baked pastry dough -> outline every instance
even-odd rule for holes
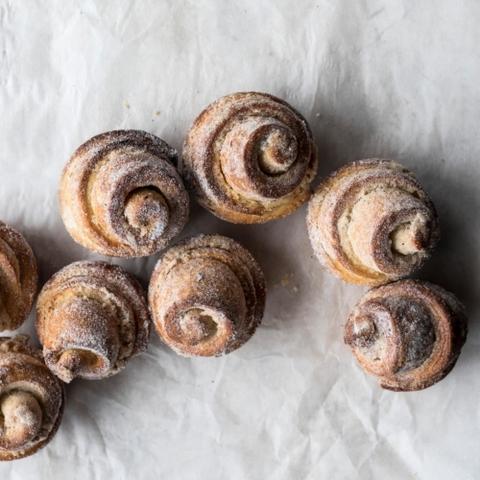
[[[104,133],[92,138],[77,149],[63,171],[59,194],[61,214],[65,225],[73,239],[86,248],[105,255],[124,257],[146,256],[160,251],[182,230],[188,218],[189,200],[181,179],[174,165],[177,159],[176,152],[162,140],[148,133],[134,130],[121,130]]]
[[[136,280],[119,267],[102,262],[80,261],[71,264],[59,271],[45,284],[38,298],[36,327],[47,366],[64,382],[69,382],[76,377],[91,379],[101,379],[118,373],[132,356],[146,349],[150,330],[150,321],[146,299],[143,290]]]
[[[179,354],[187,356],[217,356],[228,353],[240,347],[252,336],[263,315],[265,300],[265,283],[262,271],[257,263],[248,251],[232,239],[217,235],[201,235],[190,239],[170,249],[162,255],[154,270],[149,287],[149,303],[156,329],[162,340]]]
[[[309,127],[305,119],[287,103],[275,97],[263,93],[249,92],[231,94],[219,99],[207,107],[197,118],[187,136],[184,147],[182,171],[187,184],[197,198],[200,204],[222,219],[235,223],[261,223],[290,214],[310,197],[310,184],[316,174],[317,164],[316,153]]]
[[[446,376],[454,366],[459,355],[467,334],[467,320],[462,306],[456,297],[439,286],[425,282],[410,280],[403,280],[370,290],[360,301],[351,313],[345,328],[345,342],[350,346],[360,365],[365,371],[378,377],[381,386],[386,389],[397,391],[419,390],[431,386]]]
[[[437,215],[431,200],[409,170],[391,160],[370,159],[351,163],[338,170],[322,183],[309,203],[307,222],[311,244],[319,260],[335,274],[348,283],[377,285],[408,276],[420,267],[437,242],[439,235]]]
[[[28,345],[28,337],[22,335],[14,338],[0,337],[0,461],[19,459],[31,455],[44,446],[50,441],[56,432],[61,421],[64,405],[64,391],[61,383],[49,370],[44,364],[40,350],[36,350]]]
[[[18,329],[26,319],[31,310],[37,287],[38,278],[36,261],[32,250],[22,235],[14,229],[0,221],[0,331]]]

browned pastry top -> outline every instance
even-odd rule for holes
[[[290,214],[310,197],[310,184],[316,174],[317,164],[316,153],[309,127],[305,119],[287,103],[268,94],[253,92],[230,94],[219,99],[207,107],[197,118],[187,136],[184,147],[182,171],[186,182],[202,205],[220,218],[235,223],[261,223]]]
[[[120,130],[101,134],[92,138],[77,149],[66,166],[62,176],[59,193],[61,212],[66,228],[75,240],[86,248],[105,255],[125,257],[133,257],[150,255],[161,250],[182,230],[188,218],[189,200],[181,179],[174,165],[177,153],[162,140],[146,132],[133,130]]]
[[[64,392],[61,383],[48,369],[43,362],[41,352],[34,349],[27,344],[29,338],[25,336],[18,336],[14,338],[0,337],[0,461],[13,460],[25,457],[34,453],[49,442],[55,433],[61,420],[64,403]]]
[[[36,261],[32,250],[22,235],[14,229],[0,221],[0,331],[17,329],[26,319],[31,309],[36,291],[38,278]]]
[[[419,390],[431,386],[446,376],[453,367],[459,355],[467,334],[467,321],[463,307],[455,296],[438,286],[425,282],[410,280],[403,280],[370,290],[360,301],[351,313],[345,328],[345,342],[350,345],[359,363],[365,371],[377,376],[382,387],[390,390],[401,391]]]
[[[92,379],[98,379],[110,376],[121,370],[132,356],[146,349],[150,330],[150,319],[144,292],[136,280],[119,267],[102,262],[79,261],[69,265],[58,272],[46,283],[39,296],[37,307],[37,331],[41,342],[46,363],[51,370],[66,383],[77,377]]]
[[[252,336],[263,315],[265,300],[265,283],[262,271],[249,252],[232,239],[217,235],[201,235],[183,242],[164,253],[153,272],[149,288],[149,303],[156,329],[163,341],[178,353],[187,356],[217,356],[228,353],[240,347]]]
[[[377,285],[407,276],[419,268],[437,243],[439,236],[438,218],[432,202],[409,170],[392,160],[369,159],[348,164],[333,174],[320,185],[309,204],[307,223],[311,244],[319,260],[334,273],[347,282],[360,284]]]

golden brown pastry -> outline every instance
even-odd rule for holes
[[[38,278],[36,261],[32,250],[22,235],[14,229],[0,221],[0,331],[17,329],[25,320],[31,310],[37,287]]]
[[[154,270],[149,287],[149,303],[156,329],[162,340],[179,354],[186,356],[218,356],[229,353],[244,344],[253,334],[262,318],[265,304],[265,283],[262,271],[250,253],[235,241],[229,238],[217,235],[201,235],[190,239],[170,249],[162,255]]]
[[[88,379],[101,379],[118,373],[132,356],[146,349],[150,330],[150,320],[145,295],[139,283],[131,276],[119,267],[102,262],[80,261],[68,265],[58,272],[45,284],[38,298],[36,327],[47,366],[64,382],[69,382],[76,377]]]
[[[373,289],[366,293],[351,313],[345,328],[345,342],[350,346],[360,365],[365,371],[378,377],[380,385],[386,389],[397,391],[408,391],[424,389],[443,379],[453,368],[459,355],[467,334],[467,321],[463,307],[455,296],[437,285],[413,280],[403,280]]]
[[[222,219],[235,223],[261,223],[289,215],[310,197],[310,184],[316,174],[317,164],[316,153],[309,127],[305,119],[287,103],[275,97],[263,93],[249,92],[231,94],[219,99],[207,107],[197,118],[187,136],[184,147],[182,171],[187,185],[194,193],[200,204]]]
[[[109,256],[130,257],[146,256],[160,251],[182,230],[188,218],[189,200],[181,179],[174,165],[176,161],[176,152],[162,140],[146,132],[133,130],[120,130],[101,134],[92,138],[77,149],[63,171],[59,193],[61,215],[68,231],[75,241],[93,251]]]
[[[420,267],[437,242],[439,235],[438,219],[434,206],[426,193],[416,180],[411,172],[396,162],[389,160],[370,159],[351,163],[338,170],[322,183],[310,201],[307,219],[308,230],[312,246],[321,263],[346,282],[358,284],[377,285],[408,276]]]
[[[64,405],[64,391],[61,383],[48,369],[43,362],[41,351],[28,346],[28,337],[23,335],[12,338],[4,337],[0,339],[0,461],[15,460],[31,455],[44,446],[50,441],[56,432],[61,421]]]

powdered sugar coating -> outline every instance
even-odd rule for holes
[[[105,255],[127,257],[147,256],[160,251],[182,230],[188,218],[189,200],[181,179],[175,167],[177,156],[176,151],[159,138],[145,132],[133,130],[121,130],[104,133],[92,138],[77,149],[64,169],[60,185],[59,195],[62,218],[68,231],[77,242],[89,249]]]
[[[57,429],[61,420],[64,404],[64,391],[61,383],[48,369],[43,362],[41,352],[30,347],[26,336],[18,336],[14,338],[0,338],[0,411],[0,460],[15,460],[32,454],[45,445],[51,440]]]
[[[135,279],[119,267],[102,262],[79,261],[69,265],[58,272],[46,283],[39,296],[37,307],[37,318],[36,325],[47,366],[63,381],[68,382],[77,377],[92,379],[104,378],[115,374],[125,367],[128,360],[134,355],[146,349],[150,331],[150,320],[145,295],[141,287]]]
[[[38,277],[36,260],[31,248],[23,236],[18,231],[0,221],[0,331],[17,329],[26,319],[31,309],[37,288]]]
[[[370,159],[348,164],[334,173],[321,184],[309,203],[307,223],[310,240],[315,253],[322,264],[345,281],[358,284],[377,285],[408,276],[420,267],[428,257],[438,241],[439,235],[438,218],[433,204],[426,193],[416,180],[411,172],[392,160]]]
[[[404,280],[370,290],[359,302],[353,310],[345,327],[345,342],[350,345],[360,365],[368,372],[377,376],[383,388],[400,391],[418,390],[429,387],[446,376],[453,367],[459,355],[467,334],[467,321],[463,307],[455,296],[436,285],[425,282],[410,280]]]
[[[188,186],[202,205],[220,218],[235,223],[261,223],[290,214],[310,197],[310,184],[316,174],[317,160],[311,133],[306,120],[286,102],[270,95],[254,92],[229,94],[219,99],[207,107],[196,119],[185,140],[183,155],[182,173]]]
[[[157,331],[164,342],[178,353],[187,356],[219,356],[230,352],[240,347],[252,336],[261,320],[265,304],[265,282],[263,274],[257,263],[248,251],[232,239],[216,235],[201,235],[185,241],[164,253],[155,267],[149,286],[149,304]]]

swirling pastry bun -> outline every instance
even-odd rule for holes
[[[28,336],[18,336],[14,338],[0,337],[0,461],[15,460],[31,455],[44,446],[52,439],[58,428],[62,417],[64,405],[64,391],[61,383],[49,370],[44,364],[41,353],[28,345]]]
[[[397,391],[408,391],[424,389],[443,379],[454,367],[466,338],[467,330],[467,321],[463,307],[455,296],[438,286],[425,282],[410,280],[403,280],[370,290],[360,301],[351,313],[345,328],[345,342],[350,346],[360,365],[365,371],[378,377],[381,386],[386,389]]]
[[[60,208],[63,221],[72,238],[86,248],[104,255],[124,257],[135,257],[151,255],[163,249],[183,228],[188,218],[189,200],[181,179],[174,165],[176,161],[176,152],[162,140],[148,133],[134,130],[120,130],[101,134],[92,138],[77,149],[64,169],[59,190]]]
[[[338,170],[322,183],[309,203],[307,222],[311,244],[319,260],[335,274],[345,281],[356,284],[377,285],[405,277],[417,270],[429,255],[439,239],[438,219],[433,203],[410,171],[396,162],[389,160],[370,159],[351,163]]]
[[[0,331],[18,329],[26,319],[31,310],[37,287],[38,278],[36,261],[32,250],[23,236],[14,229],[0,221]]]
[[[100,379],[114,375],[124,368],[128,360],[134,355],[146,349],[150,330],[150,320],[145,295],[141,287],[135,279],[119,267],[102,262],[79,261],[65,267],[54,275],[44,286],[38,298],[36,327],[47,366],[64,382],[69,382],[76,377],[88,379]]]
[[[265,300],[265,283],[263,274],[257,263],[248,251],[232,239],[217,235],[200,235],[172,248],[165,252],[155,267],[149,286],[149,303],[156,329],[162,340],[179,354],[186,356],[217,356],[228,353],[240,347],[252,336],[263,315]]]
[[[310,197],[310,184],[316,174],[317,164],[316,153],[309,127],[305,119],[287,103],[275,97],[263,93],[249,92],[228,95],[212,103],[198,116],[189,132],[184,145],[182,172],[188,186],[194,193],[200,204],[222,219],[234,223],[262,223],[290,214]]]

